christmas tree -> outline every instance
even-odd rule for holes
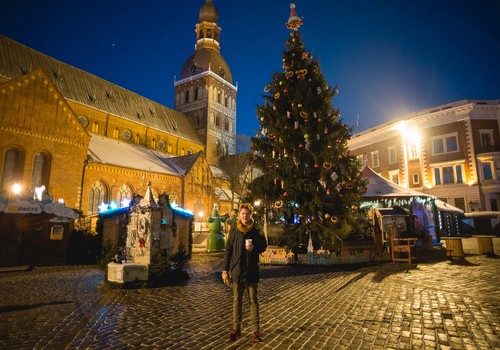
[[[264,87],[263,104],[257,108],[261,131],[251,140],[253,154],[252,165],[262,170],[262,175],[249,185],[249,200],[263,200],[270,222],[286,225],[287,245],[292,248],[303,242],[311,232],[316,244],[331,250],[349,236],[363,237],[367,230],[360,208],[361,195],[366,189],[366,183],[362,180],[356,158],[350,155],[347,148],[347,141],[352,130],[341,120],[339,110],[334,108],[332,100],[339,88],[329,86],[321,72],[318,60],[306,51],[298,30],[303,21],[296,15],[293,3],[287,26],[291,34],[285,43],[287,50],[283,52],[283,72],[274,72],[271,83]]]

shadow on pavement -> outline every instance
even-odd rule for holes
[[[318,266],[296,265],[283,266],[277,265],[261,265],[261,279],[272,278],[279,278],[293,276],[297,276],[319,274],[327,273],[332,272],[349,272],[358,270],[367,266],[366,264],[353,264],[347,265],[348,264],[340,266]]]
[[[449,264],[453,265],[466,266],[480,266],[480,264],[478,264],[472,263],[465,258],[453,258],[449,259]]]
[[[55,305],[68,304],[75,303],[72,301],[52,301],[54,302],[49,302],[33,304],[25,305],[17,305],[1,306],[0,309],[0,313],[18,311],[23,310],[27,310],[36,308],[49,305]]]
[[[418,266],[416,264],[398,263],[389,263],[382,266],[376,270],[374,276],[372,277],[372,281],[378,283],[382,282],[385,278],[391,275],[403,273],[408,273],[412,270],[418,270]]]

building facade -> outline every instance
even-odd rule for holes
[[[217,13],[211,2],[207,0],[200,10],[200,22],[197,26],[197,50],[190,60],[199,65],[196,70],[186,62],[181,81],[176,83],[176,105],[183,113],[169,108],[91,74],[29,48],[4,36],[0,36],[0,141],[0,189],[2,196],[12,196],[12,186],[17,183],[26,191],[34,193],[35,188],[43,186],[50,194],[86,215],[98,213],[100,204],[114,201],[118,204],[138,193],[144,193],[150,181],[155,197],[165,192],[175,204],[193,212],[209,212],[218,199],[214,194],[213,175],[207,159],[215,162],[216,149],[224,149],[225,154],[234,152],[236,121],[236,88],[231,85],[232,79],[229,68],[218,51],[219,27],[215,24]],[[217,73],[210,69],[218,62]],[[180,103],[182,95],[189,103]],[[204,60],[198,57],[206,54],[208,58]]]
[[[500,100],[496,100],[463,100],[411,113],[355,134],[350,139],[348,145],[351,154],[356,155],[360,164],[366,164],[379,174],[397,184],[432,195],[450,204],[467,212],[478,211],[500,211]]]
[[[237,87],[233,85],[231,72],[227,63],[220,52],[220,36],[221,28],[217,25],[218,13],[211,0],[206,0],[199,13],[199,22],[196,26],[196,42],[195,51],[184,63],[179,80],[175,82],[175,109],[190,117],[202,142],[206,145],[206,157],[209,165],[216,165],[221,157],[225,155],[233,155],[236,151],[236,101]]]

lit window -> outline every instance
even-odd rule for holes
[[[457,197],[455,198],[454,199],[454,206],[464,211],[466,211],[465,204],[465,197]]]
[[[106,202],[107,200],[107,192],[106,188],[102,182],[101,181],[97,181],[90,187],[88,206],[88,210],[87,208],[88,213],[98,213],[99,211],[98,207],[102,202]]]
[[[5,153],[3,166],[2,179],[2,187],[6,188],[15,182],[19,180],[22,176],[22,167],[21,154],[19,150],[14,148],[11,148]]]
[[[435,168],[434,171],[434,181],[436,185],[440,185],[441,183],[441,179],[440,170],[439,168]]]
[[[35,156],[33,167],[32,180],[31,185],[33,189],[39,187],[43,185],[48,189],[48,183],[49,165],[49,159],[44,153],[40,153]]]
[[[479,130],[480,136],[480,141],[481,145],[483,148],[487,148],[493,146],[493,130]]]
[[[434,185],[448,184],[463,183],[463,165],[458,164],[456,165],[440,167],[433,168],[434,180]]]
[[[394,146],[388,148],[389,158],[389,163],[392,164],[397,162],[397,160],[396,147]]]
[[[483,175],[483,179],[486,180],[491,180],[493,179],[492,164],[491,162],[481,162],[482,169]]]
[[[131,188],[127,185],[125,184],[119,187],[117,194],[116,201],[116,202],[120,204],[126,199],[131,200],[132,198],[132,192]]]
[[[414,185],[418,185],[420,182],[419,178],[419,174],[417,173],[413,173],[412,175],[413,183]]]
[[[379,158],[378,149],[377,151],[371,152],[371,162],[373,167],[378,167],[379,165]]]
[[[449,166],[450,167],[444,167],[442,168],[443,178],[443,184],[447,184],[454,183],[454,174],[453,167]]]
[[[398,185],[399,183],[399,170],[395,172],[389,172],[390,177],[391,181]]]
[[[453,134],[441,135],[432,139],[433,154],[439,154],[446,153],[455,152],[459,150],[458,145],[458,140],[457,133],[451,133]]]
[[[410,144],[408,145],[409,151],[409,159],[417,159],[419,158],[419,154],[418,149],[416,144]]]

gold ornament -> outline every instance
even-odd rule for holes
[[[283,205],[283,201],[279,200],[275,202],[274,205],[275,208],[281,208]]]

